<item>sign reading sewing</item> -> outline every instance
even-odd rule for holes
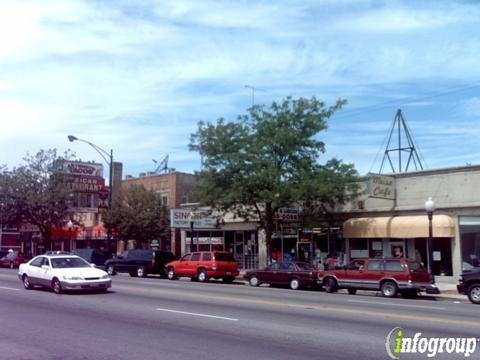
[[[179,209],[170,209],[171,221],[171,228],[180,228],[189,229],[192,224],[195,229],[208,229],[215,228],[217,223],[216,218],[212,217],[208,212],[199,210]]]
[[[369,190],[369,197],[393,200],[395,199],[395,178],[391,177],[370,174],[368,186]]]

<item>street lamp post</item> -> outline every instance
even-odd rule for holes
[[[96,150],[101,156],[108,165],[109,167],[109,182],[108,203],[108,209],[110,210],[112,206],[112,202],[113,170],[113,148],[109,152],[90,142],[76,137],[72,135],[68,135],[69,142],[78,141],[86,143]],[[111,236],[111,229],[109,225],[107,225],[107,239],[108,245],[110,248]]]
[[[69,232],[69,250],[71,251],[73,250],[72,237],[72,229],[74,224],[73,224],[72,220],[69,220],[67,224],[67,225]]]
[[[429,223],[429,233],[427,243],[427,264],[428,272],[433,275],[433,259],[432,242],[433,234],[432,225],[433,213],[435,209],[435,204],[431,197],[429,197],[427,201],[425,203],[425,209],[427,212]]]

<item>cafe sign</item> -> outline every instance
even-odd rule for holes
[[[386,176],[370,174],[368,185],[368,191],[369,197],[374,198],[393,200],[395,199],[395,178]]]

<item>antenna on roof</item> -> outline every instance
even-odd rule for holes
[[[391,167],[393,173],[398,172],[398,173],[407,172],[411,163],[415,165],[415,170],[424,170],[415,147],[413,139],[407,126],[400,109],[398,108],[390,133],[387,145],[384,154],[379,173],[381,174],[386,160],[387,160]],[[394,155],[398,151],[398,169],[396,171],[390,155],[393,151]],[[395,131],[397,131],[398,139],[398,147],[390,147],[390,144]],[[402,168],[402,157],[405,157],[405,153],[407,153],[406,165]],[[402,146],[402,138],[405,145]]]
[[[167,154],[163,159],[159,160],[152,159],[152,160],[156,165],[154,169],[154,172],[157,173],[162,173],[160,172],[167,173],[168,171],[168,163],[169,155]]]

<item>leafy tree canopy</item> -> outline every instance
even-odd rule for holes
[[[73,155],[67,152],[62,156],[57,155],[56,149],[38,151],[35,155],[28,154],[24,159],[25,164],[19,166],[10,171],[3,167],[0,177],[1,181],[2,205],[6,223],[17,224],[23,221],[37,226],[42,235],[46,249],[51,249],[52,233],[53,227],[60,227],[64,225],[70,216],[71,192],[68,188],[63,169],[63,161],[72,159]]]
[[[169,221],[168,212],[166,208],[162,203],[160,195],[150,190],[148,190],[142,185],[135,185],[123,190],[121,194],[114,199],[111,210],[107,211],[104,217],[104,221],[107,226],[111,226],[117,233],[117,237],[123,240],[135,240],[141,243],[147,243],[153,239],[159,239],[168,233],[169,229]]]
[[[274,213],[280,207],[302,204],[305,210],[319,213],[326,211],[337,203],[346,202],[348,195],[347,186],[357,174],[352,164],[343,164],[340,160],[332,159],[322,166],[317,162],[318,158],[325,150],[325,145],[319,138],[318,134],[327,129],[327,119],[345,104],[344,100],[337,101],[335,105],[328,107],[314,97],[310,99],[300,98],[296,100],[289,97],[279,103],[273,102],[269,109],[263,106],[255,106],[249,109],[248,114],[238,117],[236,121],[228,122],[221,118],[216,123],[206,122],[199,122],[197,132],[191,135],[190,150],[199,152],[203,160],[203,169],[198,173],[199,185],[197,195],[201,203],[222,211],[230,211],[246,219],[256,219],[266,231],[269,241],[274,223]]]

